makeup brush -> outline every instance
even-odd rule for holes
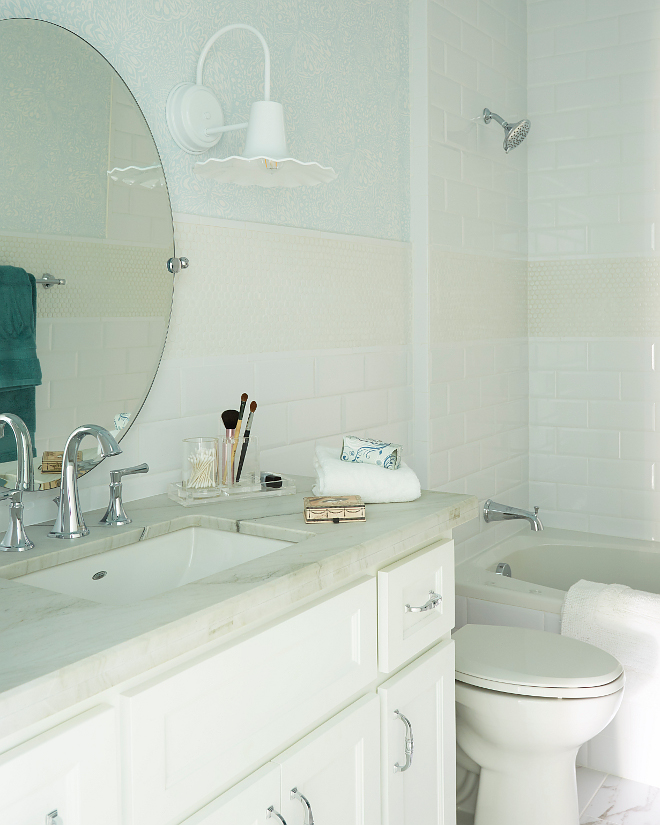
[[[234,474],[235,455],[240,435],[241,427],[246,404],[248,399],[248,394],[244,392],[241,396],[241,402],[239,410],[239,415],[236,427],[235,440],[232,449],[231,457],[232,477]]]
[[[239,411],[235,410],[225,410],[221,415],[223,423],[226,429],[226,437],[228,440],[234,438],[239,415]],[[224,464],[223,477],[223,484],[227,485],[227,479],[229,468],[231,464],[230,454],[227,452]]]
[[[248,448],[250,432],[252,427],[253,415],[257,408],[257,402],[252,401],[250,405],[250,412],[247,421],[243,443],[236,476],[236,483],[239,482],[246,453]]]

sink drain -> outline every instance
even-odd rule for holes
[[[92,580],[97,580],[101,579],[107,575],[107,571],[101,570],[103,571],[99,571],[92,576]]]

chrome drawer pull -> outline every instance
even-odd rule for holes
[[[282,815],[276,811],[275,811],[273,806],[270,806],[267,810],[266,814],[266,818],[268,819],[273,817],[277,817],[283,825],[286,825],[286,822]]]
[[[311,806],[307,798],[303,794],[298,791],[297,787],[294,787],[290,793],[290,798],[300,800],[304,810],[304,821],[303,825],[314,825],[313,815]]]
[[[428,612],[436,608],[442,600],[442,596],[431,590],[429,593],[430,598],[425,604],[419,607],[413,607],[409,604],[405,604],[405,612],[416,613]]]
[[[394,764],[394,772],[405,772],[411,767],[414,747],[413,734],[412,726],[407,717],[398,710],[393,711],[401,720],[404,723],[406,736],[405,739],[405,763],[402,767],[398,762]]]

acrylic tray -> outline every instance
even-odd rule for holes
[[[181,482],[168,484],[168,497],[172,500],[185,507],[189,507],[221,501],[253,499],[296,494],[296,487],[293,479],[281,475],[282,483],[282,488],[271,488],[262,483],[260,489],[249,488],[241,492],[236,487],[230,488],[220,487],[212,489],[201,489],[197,490],[184,488]]]

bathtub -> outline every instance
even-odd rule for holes
[[[561,608],[567,589],[581,579],[607,583],[617,583],[660,594],[660,542],[627,539],[549,528],[536,534],[525,528],[490,548],[456,566],[456,627],[471,623],[519,626],[559,633]],[[606,729],[581,749],[577,764],[660,788],[660,704],[655,699],[650,705],[633,700],[625,695],[618,715]],[[512,574],[511,579],[494,573],[499,562],[509,563]]]
[[[660,594],[660,542],[625,539],[553,528],[547,528],[537,533],[524,529],[456,567],[456,593],[461,596],[559,614],[566,591],[581,578],[606,583],[617,583]],[[495,570],[499,562],[509,563],[512,573],[512,578],[496,575]]]

